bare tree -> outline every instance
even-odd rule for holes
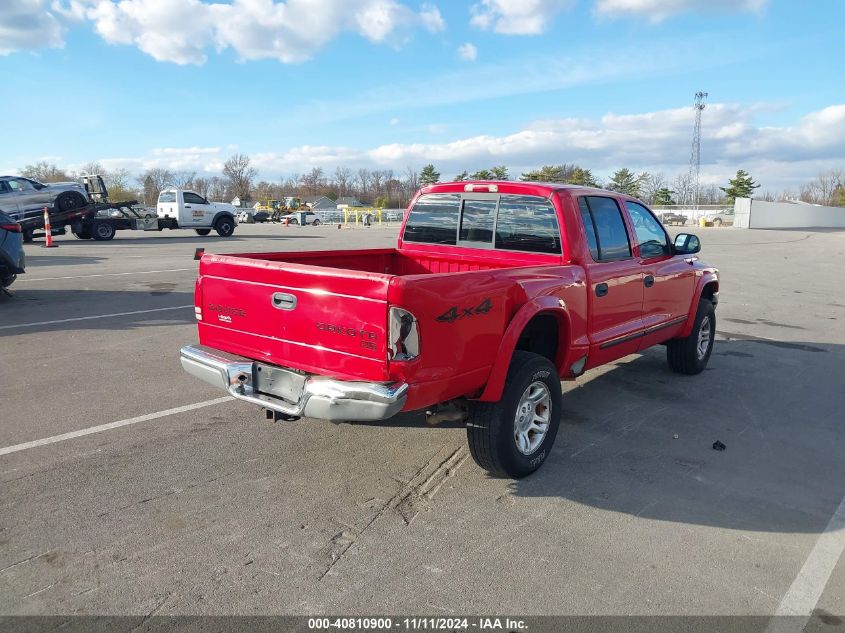
[[[226,198],[227,188],[227,182],[222,178],[215,175],[209,179],[208,193],[208,197],[212,199],[212,200],[221,201]]]
[[[194,181],[196,177],[196,171],[179,170],[172,173],[171,185],[176,188],[185,189],[190,189],[194,187]]]
[[[224,177],[228,180],[232,195],[239,197],[243,201],[249,201],[251,198],[251,193],[253,181],[257,174],[257,170],[251,166],[250,158],[247,155],[236,153],[228,159],[224,165],[223,172]]]
[[[33,164],[27,165],[20,170],[21,175],[30,178],[46,183],[67,181],[72,180],[72,177],[62,169],[58,168],[55,164],[51,164],[44,161],[40,161]]]
[[[676,192],[676,199],[679,204],[690,204],[694,203],[693,197],[694,197],[693,187],[688,173],[682,173],[677,175],[672,184],[672,190]]]
[[[211,183],[209,179],[202,177],[194,177],[192,183],[192,189],[202,196],[207,198],[209,194]]]
[[[342,197],[348,195],[353,177],[353,172],[347,167],[338,166],[335,171],[334,176],[334,180],[337,187],[338,197]]]
[[[640,198],[648,204],[652,204],[656,193],[661,189],[667,187],[668,183],[663,173],[647,173],[641,184],[640,191]]]
[[[161,191],[173,181],[173,174],[169,170],[162,168],[149,168],[140,176],[136,180],[142,189],[143,201],[145,205],[152,205],[156,204]]]
[[[318,195],[320,190],[325,184],[325,178],[323,169],[320,167],[315,167],[309,172],[301,176],[300,181],[302,186],[311,196]]]
[[[370,171],[365,168],[361,168],[357,171],[356,178],[358,189],[358,195],[361,197],[366,197],[369,189],[370,181]]]

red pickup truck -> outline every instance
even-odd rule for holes
[[[560,424],[562,380],[573,380],[584,371],[657,344],[666,344],[669,366],[676,372],[695,375],[705,368],[713,347],[719,284],[717,270],[698,261],[699,238],[681,233],[673,241],[652,212],[640,201],[617,193],[577,186],[520,182],[457,182],[424,187],[411,202],[395,249],[202,255],[194,298],[200,345],[181,349],[181,363],[188,372],[228,391],[232,396],[265,408],[272,419],[314,418],[351,421],[384,420],[399,412],[425,409],[438,415],[464,415],[471,454],[480,466],[499,476],[524,477],[540,467],[549,454]]]

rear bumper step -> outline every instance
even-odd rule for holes
[[[194,345],[181,348],[181,363],[184,370],[198,378],[227,391],[231,396],[288,416],[317,418],[333,421],[373,421],[387,419],[401,411],[407,398],[408,385],[404,383],[385,384],[372,382],[342,381],[319,376],[303,374],[282,368],[265,365],[247,359],[227,358]],[[265,387],[261,369],[272,376]]]

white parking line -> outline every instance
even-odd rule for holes
[[[0,456],[50,444],[126,426],[138,423],[223,403],[233,399],[230,395],[215,399],[177,407],[124,420],[113,422],[36,440],[6,447],[0,448]]]
[[[765,633],[799,633],[803,630],[816,606],[839,559],[845,550],[845,499],[844,497],[823,532],[819,536],[814,546],[797,576],[781,601],[773,619],[767,628]]]
[[[161,270],[113,273],[106,273],[72,276],[49,277],[45,278],[19,277],[16,283],[27,282],[32,282],[54,280],[60,280],[77,279],[114,276],[139,275],[175,272],[196,271],[196,267],[188,268]]]
[[[81,321],[115,317],[157,312],[184,309],[194,307],[192,304],[160,308],[106,314],[55,320],[9,325],[0,326],[0,330],[31,327]]]

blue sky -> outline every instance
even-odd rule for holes
[[[703,181],[720,183],[739,167],[749,170],[766,189],[794,188],[823,169],[845,168],[845,99],[841,63],[845,55],[842,33],[845,4],[839,0],[506,0],[418,2],[407,0],[240,0],[211,3],[198,0],[12,0],[0,6],[0,71],[11,80],[0,110],[5,126],[0,171],[7,172],[44,158],[70,168],[92,160],[136,174],[153,165],[213,174],[235,150],[250,155],[264,178],[271,180],[321,166],[329,173],[338,165],[403,171],[432,161],[445,177],[498,164],[508,165],[513,175],[542,164],[576,162],[603,177],[618,167],[664,172],[669,178],[687,169],[692,128],[692,96],[697,89],[709,92],[702,149]]]

